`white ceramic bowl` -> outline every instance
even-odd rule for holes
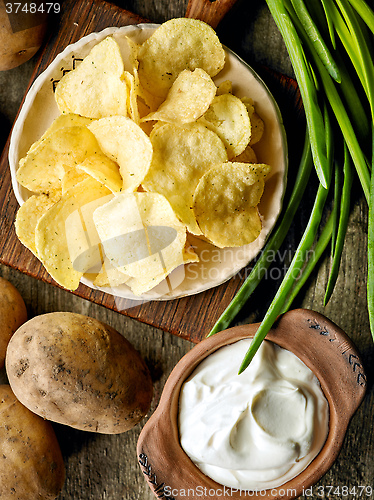
[[[161,284],[140,298],[135,296],[126,285],[110,288],[98,288],[84,276],[81,281],[91,288],[98,289],[115,296],[135,300],[168,300],[201,292],[221,284],[235,275],[254,259],[262,248],[280,213],[286,184],[287,166],[287,148],[284,128],[278,106],[264,83],[259,77],[246,63],[230,50],[225,48],[227,57],[225,67],[215,79],[216,83],[229,79],[233,82],[233,93],[239,97],[246,96],[251,97],[255,103],[256,110],[265,123],[265,131],[261,140],[254,148],[261,163],[268,163],[272,167],[259,208],[262,217],[263,227],[259,237],[252,243],[243,247],[219,249],[197,238],[190,239],[201,262],[185,265],[183,270],[178,269],[170,281],[176,284],[165,291],[165,283]],[[27,95],[12,132],[9,153],[9,160],[13,189],[20,206],[32,194],[17,183],[16,175],[19,159],[25,156],[30,146],[42,135],[59,113],[54,97],[54,87],[66,70],[72,70],[75,60],[84,58],[95,45],[109,35],[113,36],[119,44],[127,71],[131,71],[129,61],[129,48],[125,37],[129,36],[139,43],[147,39],[158,26],[153,24],[142,24],[130,26],[108,28],[98,33],[93,33],[66,47],[34,82]]]

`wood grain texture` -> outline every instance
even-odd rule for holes
[[[207,23],[214,28],[216,28],[220,22],[230,10],[236,2],[236,0],[216,0],[213,2],[210,0],[190,0],[187,7],[186,13],[186,17],[192,18],[199,19]]]
[[[306,500],[326,498],[347,500],[373,498],[363,490],[359,497],[359,487],[373,486],[374,456],[374,401],[373,378],[374,354],[366,309],[367,223],[367,205],[356,185],[352,191],[352,212],[337,285],[329,304],[324,308],[322,303],[329,270],[329,260],[326,255],[293,306],[313,309],[327,316],[345,330],[354,341],[362,356],[367,373],[369,385],[366,398],[350,424],[342,450],[332,468],[313,488],[300,497]],[[149,488],[137,463],[136,444],[143,423],[128,433],[116,436],[99,436],[60,426],[55,427],[61,446],[67,471],[65,486],[57,500],[151,500],[155,498]],[[175,364],[192,346],[191,342],[165,332],[108,308],[20,272],[6,265],[0,265],[0,274],[11,281],[22,293],[30,316],[53,311],[71,311],[90,315],[108,323],[126,336],[145,358],[152,372],[155,389],[155,395],[150,415],[157,405],[164,383]],[[217,27],[220,39],[256,69],[278,99],[278,92],[282,93],[277,82],[263,66],[292,77],[292,69],[282,40],[267,9],[265,0],[239,0]],[[308,218],[316,186],[312,180],[288,236],[261,286],[236,319],[233,325],[259,321],[275,293]],[[12,71],[0,73],[0,145],[4,145],[34,68],[38,68],[39,55]],[[154,22],[161,22],[176,16],[184,16],[189,0],[112,0],[116,5]],[[301,148],[302,129],[295,125],[293,103],[288,105],[286,100],[282,108],[283,116],[289,136],[291,156],[296,157]],[[178,307],[184,307],[183,322],[196,324],[193,329],[200,335],[199,328],[208,329],[199,319],[200,311],[188,307],[182,302]],[[1,209],[11,202],[8,191],[1,191]],[[296,164],[291,160],[289,179],[290,186],[294,177]],[[290,81],[285,80],[288,96],[294,91]],[[75,31],[80,19],[71,20],[71,29]],[[177,329],[174,316],[167,323]],[[6,374],[0,371],[0,381],[6,381]],[[61,19],[53,19],[55,25],[62,23]],[[0,235],[1,243],[0,254],[5,238]],[[73,1],[63,3],[74,8]],[[154,318],[150,317],[148,322],[154,325]],[[158,310],[158,320],[164,313]],[[211,308],[217,304],[212,298]],[[0,230],[8,227],[6,221]],[[175,315],[175,309],[171,308],[169,312]]]

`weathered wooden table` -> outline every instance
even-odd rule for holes
[[[358,188],[352,192],[353,208],[339,278],[332,298],[327,306],[323,307],[322,302],[329,269],[329,261],[327,256],[294,305],[313,309],[326,315],[346,331],[354,341],[362,355],[368,377],[368,394],[350,425],[340,457],[331,469],[311,491],[307,491],[303,498],[366,498],[366,492],[359,487],[373,486],[374,468],[374,442],[373,345],[370,337],[366,303],[366,242],[367,206]],[[64,489],[59,498],[79,500],[120,499],[153,499],[137,462],[136,443],[142,424],[129,432],[118,436],[100,435],[81,432],[59,425],[55,426],[65,460],[67,475]],[[175,364],[194,345],[171,328],[166,332],[154,327],[151,320],[146,324],[27,275],[5,265],[0,265],[0,274],[16,285],[25,299],[30,317],[52,311],[71,311],[93,316],[109,324],[124,334],[135,346],[146,360],[152,372],[155,390],[151,413],[157,405],[164,383]],[[221,41],[257,69],[271,89],[277,94],[276,83],[263,66],[292,77],[292,69],[282,40],[263,0],[239,1],[217,28]],[[307,218],[310,205],[306,199],[272,271],[237,319],[235,323],[247,323],[260,320],[273,296]],[[3,148],[37,61],[36,57],[16,69],[0,73],[0,148]],[[148,20],[159,23],[174,17],[184,16],[189,0],[117,0],[114,4]],[[289,120],[288,132],[291,146],[296,142],[292,136],[295,132],[292,122],[294,115],[285,108],[283,112],[285,121]],[[0,382],[6,381],[5,372],[0,373]],[[314,196],[313,185],[310,190],[310,199]],[[290,176],[295,167],[290,164]],[[71,19],[72,24],[80,20]]]

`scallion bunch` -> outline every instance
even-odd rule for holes
[[[284,40],[292,64],[303,102],[306,119],[306,138],[296,180],[290,198],[281,218],[249,275],[208,336],[227,328],[261,281],[272,260],[268,257],[279,249],[290,227],[302,198],[314,165],[319,184],[309,220],[286,274],[259,327],[239,370],[239,374],[248,366],[261,343],[279,315],[287,311],[326,248],[330,243],[332,262],[324,301],[325,305],[332,294],[337,277],[350,213],[350,193],[353,180],[356,173],[369,207],[367,300],[371,331],[374,339],[374,177],[371,173],[374,162],[374,58],[373,53],[374,31],[374,10],[363,0],[315,0],[307,3],[303,0],[265,0]],[[331,189],[334,200],[333,207],[323,227],[326,199]]]

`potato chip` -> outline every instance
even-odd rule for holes
[[[233,95],[233,81],[220,79],[220,85],[211,80],[225,67],[225,51],[213,29],[201,20],[183,18],[166,21],[141,45],[136,42],[139,34],[127,38],[128,47],[119,46],[114,37],[109,36],[95,45],[79,66],[62,77],[56,88],[55,99],[61,113],[19,163],[17,181],[35,194],[18,211],[15,224],[18,237],[40,260],[57,283],[70,290],[76,289],[82,276],[95,286],[115,289],[125,284],[137,297],[151,291],[151,298],[170,294],[184,281],[185,264],[198,262],[199,258],[187,241],[188,236],[197,235],[197,245],[242,246],[257,239],[262,227],[258,206],[270,166],[257,163],[256,153],[251,146],[260,140],[264,131],[264,123],[256,111],[254,101],[248,97],[239,98]],[[124,64],[120,50],[128,57]]]
[[[257,156],[253,148],[249,145],[248,145],[242,153],[231,160],[232,162],[249,163],[257,163]]]
[[[214,30],[204,22],[199,20],[186,18],[180,18],[170,20],[162,24],[139,48],[138,54],[139,66],[139,77],[141,85],[151,94],[161,98],[165,98],[171,86],[181,71],[185,69],[193,70],[200,67],[213,78],[223,68],[225,60],[225,52]]]
[[[249,143],[251,136],[251,124],[246,107],[240,99],[231,94],[223,94],[215,97],[209,109],[199,121],[204,125],[216,133],[222,140],[226,147],[229,159],[241,154]]]
[[[132,74],[134,78],[135,90],[136,95],[146,104],[148,110],[155,111],[159,107],[163,100],[163,98],[156,97],[148,92],[144,88],[140,83],[138,69],[139,65],[138,56],[140,45],[133,40],[129,37],[126,37],[130,50],[129,61],[132,68]]]
[[[185,247],[182,253],[182,258],[179,264],[172,270],[168,272],[164,272],[156,276],[141,278],[130,278],[126,283],[130,288],[134,295],[140,296],[156,287],[158,296],[163,296],[173,290],[183,282],[185,275],[182,265],[194,262],[198,262],[199,259],[197,255],[191,247]]]
[[[152,112],[156,111],[164,101],[165,97],[158,97],[151,94],[139,84],[139,96],[147,107]]]
[[[118,116],[111,116],[93,122],[88,127],[96,137],[103,153],[119,165],[122,178],[124,191],[134,191],[141,183],[148,171],[152,157],[152,145],[149,138],[137,124],[128,117]]]
[[[157,111],[148,115],[141,120],[143,121],[154,120],[158,120],[179,125],[195,121],[205,113],[209,107],[216,93],[216,87],[213,81],[210,77],[204,70],[198,68],[193,71],[185,70],[180,73],[170,89],[165,101],[161,105]]]
[[[184,248],[186,241],[186,228],[177,218],[165,197],[156,193],[136,192],[138,193],[122,193],[117,195],[108,203],[95,210],[93,218],[104,249],[105,254],[112,264],[128,275],[134,277],[151,279],[165,272],[169,272],[181,263]]]
[[[246,105],[250,119],[251,123],[251,138],[249,143],[251,146],[259,142],[263,135],[265,126],[263,121],[260,117],[255,110],[254,101],[248,97],[244,97],[240,100]]]
[[[220,95],[230,93],[232,93],[232,83],[230,80],[226,80],[224,81],[218,85],[216,93],[216,95]]]
[[[199,257],[195,251],[193,246],[189,243],[188,238],[185,246],[183,256],[184,254],[184,263],[188,264],[189,263],[195,263],[200,261]]]
[[[104,249],[104,254],[109,260],[112,266],[124,272],[124,266],[130,263],[139,261],[149,256],[149,252],[146,235],[141,216],[138,209],[137,200],[132,193],[121,193],[113,198],[110,202],[104,205],[94,213],[93,219]]]
[[[138,107],[137,100],[138,92],[138,88],[136,84],[134,76],[128,72],[124,71],[124,79],[127,85],[128,92],[127,101],[128,104],[127,107],[128,116],[137,124],[139,124],[140,120]]]
[[[107,258],[104,258],[103,265],[101,271],[97,274],[93,280],[93,285],[100,287],[116,287],[126,283],[130,278],[129,276],[125,274],[118,268],[113,266]]]
[[[140,44],[139,44],[132,39],[131,36],[125,36],[128,46],[130,50],[128,61],[131,67],[132,74],[134,75],[136,81],[136,76],[138,69],[139,65],[138,58],[138,53],[140,46]]]
[[[112,115],[127,115],[127,84],[123,81],[124,65],[119,46],[112,37],[108,37],[96,45],[92,49],[77,68],[65,74],[56,86],[55,97],[58,108],[63,113],[73,113],[92,118],[100,118]]]
[[[151,275],[143,278],[133,277],[128,280],[126,284],[128,285],[135,296],[140,296],[149,291],[152,290],[157,293],[158,296],[164,296],[181,284],[185,276],[184,271],[181,267],[184,263],[182,256],[174,269],[167,272],[162,272],[155,276]],[[179,271],[177,275],[177,283],[174,274],[175,270]],[[170,280],[174,280],[171,285]]]
[[[62,194],[66,193],[68,190],[75,186],[83,180],[89,177],[89,175],[87,174],[82,170],[74,166],[67,169],[65,169],[65,173],[62,179]]]
[[[108,194],[94,199],[87,203],[83,204],[80,208],[69,215],[66,220],[65,225],[68,230],[67,235],[67,241],[69,250],[69,254],[75,270],[85,273],[99,273],[102,269],[104,258],[100,239],[93,220],[93,212],[99,207],[107,203],[113,198],[113,194]],[[98,184],[93,184],[96,190]],[[97,182],[91,179],[91,183]]]
[[[57,190],[61,190],[62,182],[66,170],[70,169],[80,163],[88,156],[95,153],[100,149],[94,135],[84,126],[74,126],[59,129],[52,133],[42,141],[34,148],[27,153],[26,157],[20,160],[18,169],[16,175],[18,182],[23,186],[36,193],[50,193]]]
[[[154,152],[150,169],[142,184],[146,190],[163,194],[168,200],[179,218],[187,227],[192,234],[201,234],[191,208],[194,191],[202,175],[214,165],[227,160],[227,154],[224,145],[217,135],[200,124],[194,123],[184,127],[179,127],[169,124],[162,125],[153,131],[151,135]]]
[[[132,291],[135,296],[140,296],[152,290],[160,284],[167,277],[166,273],[162,273],[156,276],[152,276],[143,279],[131,277],[126,283]],[[171,287],[169,288],[168,283],[164,283],[164,285],[159,292],[160,295],[164,295],[170,291]]]
[[[92,119],[71,113],[65,113],[67,114],[62,114],[55,118],[52,123],[39,140],[32,144],[29,150],[29,152],[38,146],[40,142],[57,130],[68,127],[79,126],[85,126],[92,122]]]
[[[250,118],[251,122],[251,131],[252,129],[251,139],[249,144],[252,146],[260,141],[263,135],[264,131],[265,125],[263,121],[259,115],[256,112],[252,114]]]
[[[140,119],[140,123],[139,124],[142,129],[147,136],[151,136],[150,135],[155,125],[160,122],[150,121],[142,121],[141,118],[145,117],[150,112],[150,108],[141,100],[138,100],[138,107]]]
[[[15,228],[17,236],[23,245],[27,247],[33,254],[37,256],[37,252],[35,244],[35,229],[39,220],[58,200],[60,196],[51,196],[44,194],[34,195],[27,199],[25,203],[18,209],[15,221]]]
[[[204,235],[215,245],[221,248],[242,246],[252,242],[259,236],[262,226],[261,220],[257,207],[263,193],[265,177],[271,169],[268,165],[227,162],[212,168],[202,177],[194,193],[193,208],[198,223]]]
[[[243,97],[242,96],[241,100],[246,107],[249,115],[250,118],[255,111],[254,102],[254,100],[253,99],[247,96]]]
[[[103,154],[99,153],[87,157],[82,163],[77,166],[77,169],[91,176],[99,182],[107,187],[111,191],[114,193],[121,191],[123,184],[123,180],[120,174],[118,164]]]
[[[47,271],[58,284],[70,290],[74,290],[79,286],[79,281],[83,274],[81,267],[75,264],[76,258],[88,248],[96,246],[87,240],[87,218],[89,214],[83,219],[80,212],[86,204],[96,200],[96,207],[98,201],[111,193],[107,188],[92,178],[87,178],[65,193],[60,200],[51,207],[38,221],[35,232],[35,242],[37,254]],[[70,221],[67,228],[67,218],[73,215]]]

